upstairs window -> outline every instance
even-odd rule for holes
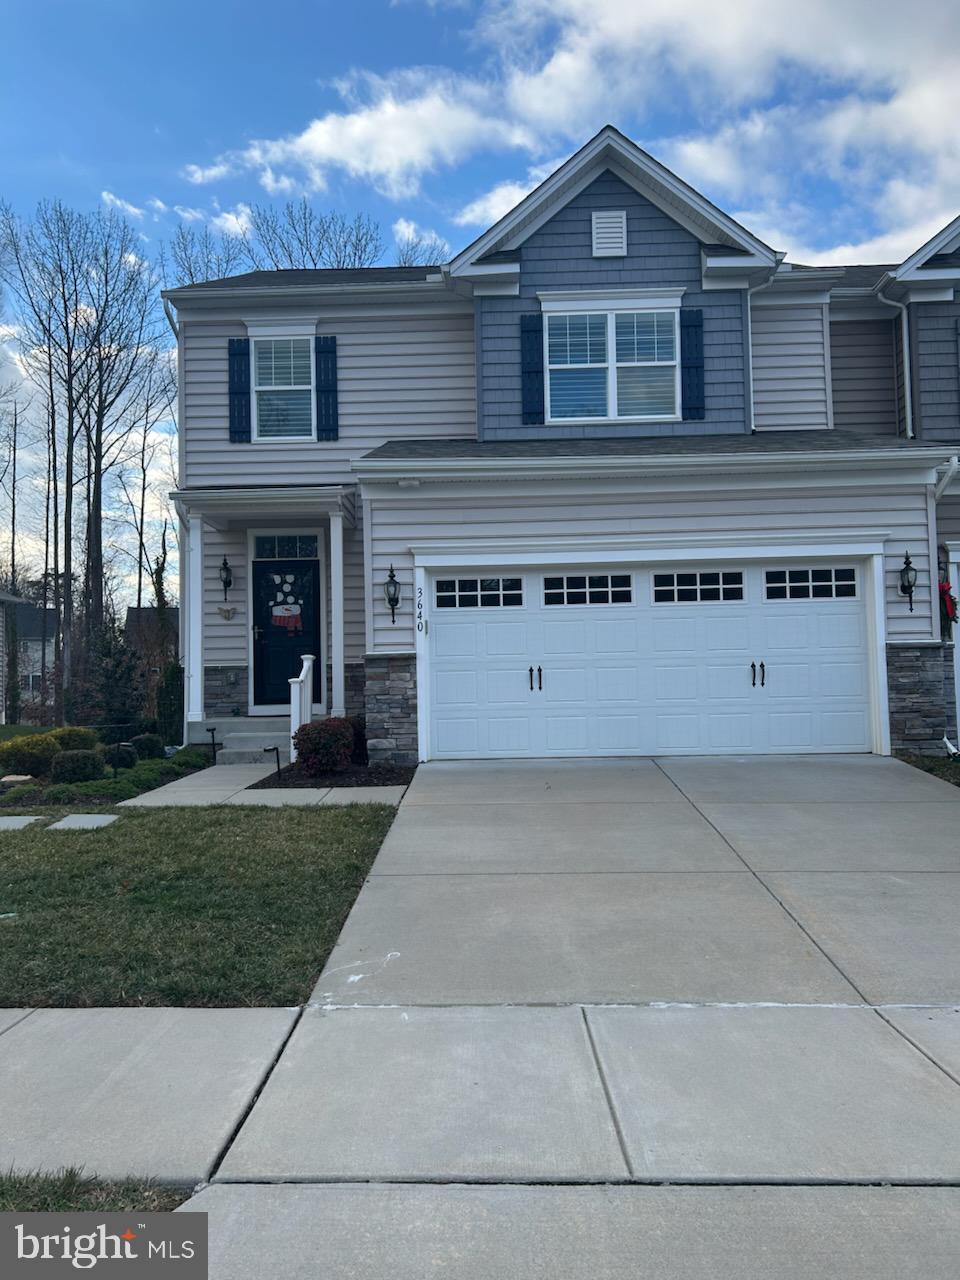
[[[252,366],[255,415],[254,422],[255,438],[259,440],[309,438],[315,438],[314,404],[314,374],[313,341],[309,337],[255,339]]]
[[[678,310],[668,308],[648,311],[547,314],[545,329],[548,421],[592,420],[675,420],[679,415]]]

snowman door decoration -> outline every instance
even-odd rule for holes
[[[274,587],[273,598],[270,605],[272,625],[283,629],[292,636],[303,632],[303,619],[302,615],[303,597],[296,594],[295,574],[270,574]]]

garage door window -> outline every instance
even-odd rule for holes
[[[744,601],[743,575],[742,571],[692,571],[675,573],[655,573],[653,577],[654,593],[654,602],[658,604],[733,601]]]
[[[792,600],[846,598],[856,598],[856,570],[851,567],[826,567],[824,568],[780,569],[765,571],[766,600]]]
[[[597,604],[628,604],[632,602],[632,589],[630,574],[575,575],[551,576],[544,578],[544,604],[550,606]]]
[[[520,578],[461,578],[436,580],[436,604],[438,608],[514,607],[523,605],[522,582]]]

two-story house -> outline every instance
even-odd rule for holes
[[[314,714],[365,714],[373,757],[386,759],[888,751],[898,747],[935,750],[957,730],[953,646],[941,625],[938,559],[960,559],[960,486],[954,478],[959,437],[960,219],[901,265],[814,269],[791,263],[609,126],[451,262],[437,267],[261,272],[170,290],[179,336],[183,638],[188,736],[198,740],[210,724],[258,735],[282,725],[302,653],[315,653]]]

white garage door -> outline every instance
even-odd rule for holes
[[[819,563],[598,569],[491,570],[437,574],[430,585],[430,755],[435,758],[468,758],[793,752],[861,752],[870,750],[869,669],[861,568],[849,563]]]

